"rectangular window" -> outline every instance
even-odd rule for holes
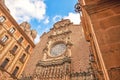
[[[19,67],[16,67],[13,72],[12,75],[15,76],[16,76],[17,73],[19,69]]]
[[[5,68],[9,61],[10,60],[6,58],[1,65],[2,68]]]
[[[2,36],[4,37],[0,40],[4,43],[8,40],[8,36],[4,35],[6,36]]]
[[[24,62],[26,56],[27,55],[23,54],[20,59],[21,62]]]
[[[12,29],[11,27],[9,31],[12,35],[15,31],[15,28],[12,27]]]
[[[23,40],[23,37],[20,37],[18,41],[20,44]]]
[[[19,46],[15,45],[12,50],[9,51],[13,54],[14,54],[18,48],[18,47]]]
[[[28,45],[25,51],[27,51],[28,52],[30,48],[30,45]]]
[[[3,23],[6,19],[4,16],[0,16],[0,22]]]
[[[8,40],[8,36],[5,35],[5,37],[4,35],[0,41],[0,44],[4,46],[5,44],[4,43]]]

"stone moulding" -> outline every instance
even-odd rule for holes
[[[66,32],[59,34],[53,35],[51,35],[47,38],[52,38],[64,35],[66,35],[72,32],[73,31],[66,31]]]
[[[44,66],[42,67],[48,66],[61,65],[65,63],[71,63],[71,58],[69,57],[65,57],[62,59],[53,60],[47,61],[42,61],[42,60],[38,62],[39,63],[35,66]]]

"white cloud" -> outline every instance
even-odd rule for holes
[[[53,22],[56,22],[61,20],[62,18],[62,16],[58,15],[57,15],[53,17]]]
[[[46,17],[45,18],[46,12],[46,3],[45,5],[44,0],[5,0],[5,3],[6,5],[9,9],[11,14],[15,19],[16,21],[20,23],[24,21],[28,21],[28,22],[32,19],[37,19],[38,21],[45,20],[45,23],[47,23],[50,21],[48,19],[50,18]],[[37,34],[36,39],[35,37],[34,43],[38,43],[40,40],[40,34]],[[41,27],[39,24],[38,29],[41,29]]]
[[[34,39],[34,43],[37,44],[40,40],[40,35],[37,34],[36,38]]]
[[[5,0],[6,5],[7,5],[10,10],[11,15],[19,22],[25,21],[29,21],[33,18],[34,18],[40,21],[41,20],[45,18],[46,8],[46,6],[43,0]]]
[[[64,16],[63,19],[70,19],[71,22],[73,22],[73,24],[80,24],[80,14],[78,13],[73,13],[71,12],[67,15],[69,16]],[[53,21],[54,23],[61,20],[62,18],[62,16],[61,15],[57,15],[53,17]]]
[[[47,17],[43,23],[46,24],[50,23],[49,22],[49,17]]]
[[[64,19],[70,19],[71,22],[73,22],[73,24],[80,24],[80,14],[78,13],[72,13],[72,12],[67,15],[69,16],[64,16]]]

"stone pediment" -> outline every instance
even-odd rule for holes
[[[65,20],[60,21],[54,24],[54,28],[57,29],[58,28],[63,27],[71,23],[69,19],[65,19]]]

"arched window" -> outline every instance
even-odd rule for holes
[[[9,60],[10,59],[6,58],[1,65],[2,68],[5,68],[7,65],[9,61]]]
[[[0,22],[3,23],[6,19],[4,16],[0,16]]]
[[[12,73],[13,76],[17,76],[15,75],[18,73],[19,67],[16,67]]]

